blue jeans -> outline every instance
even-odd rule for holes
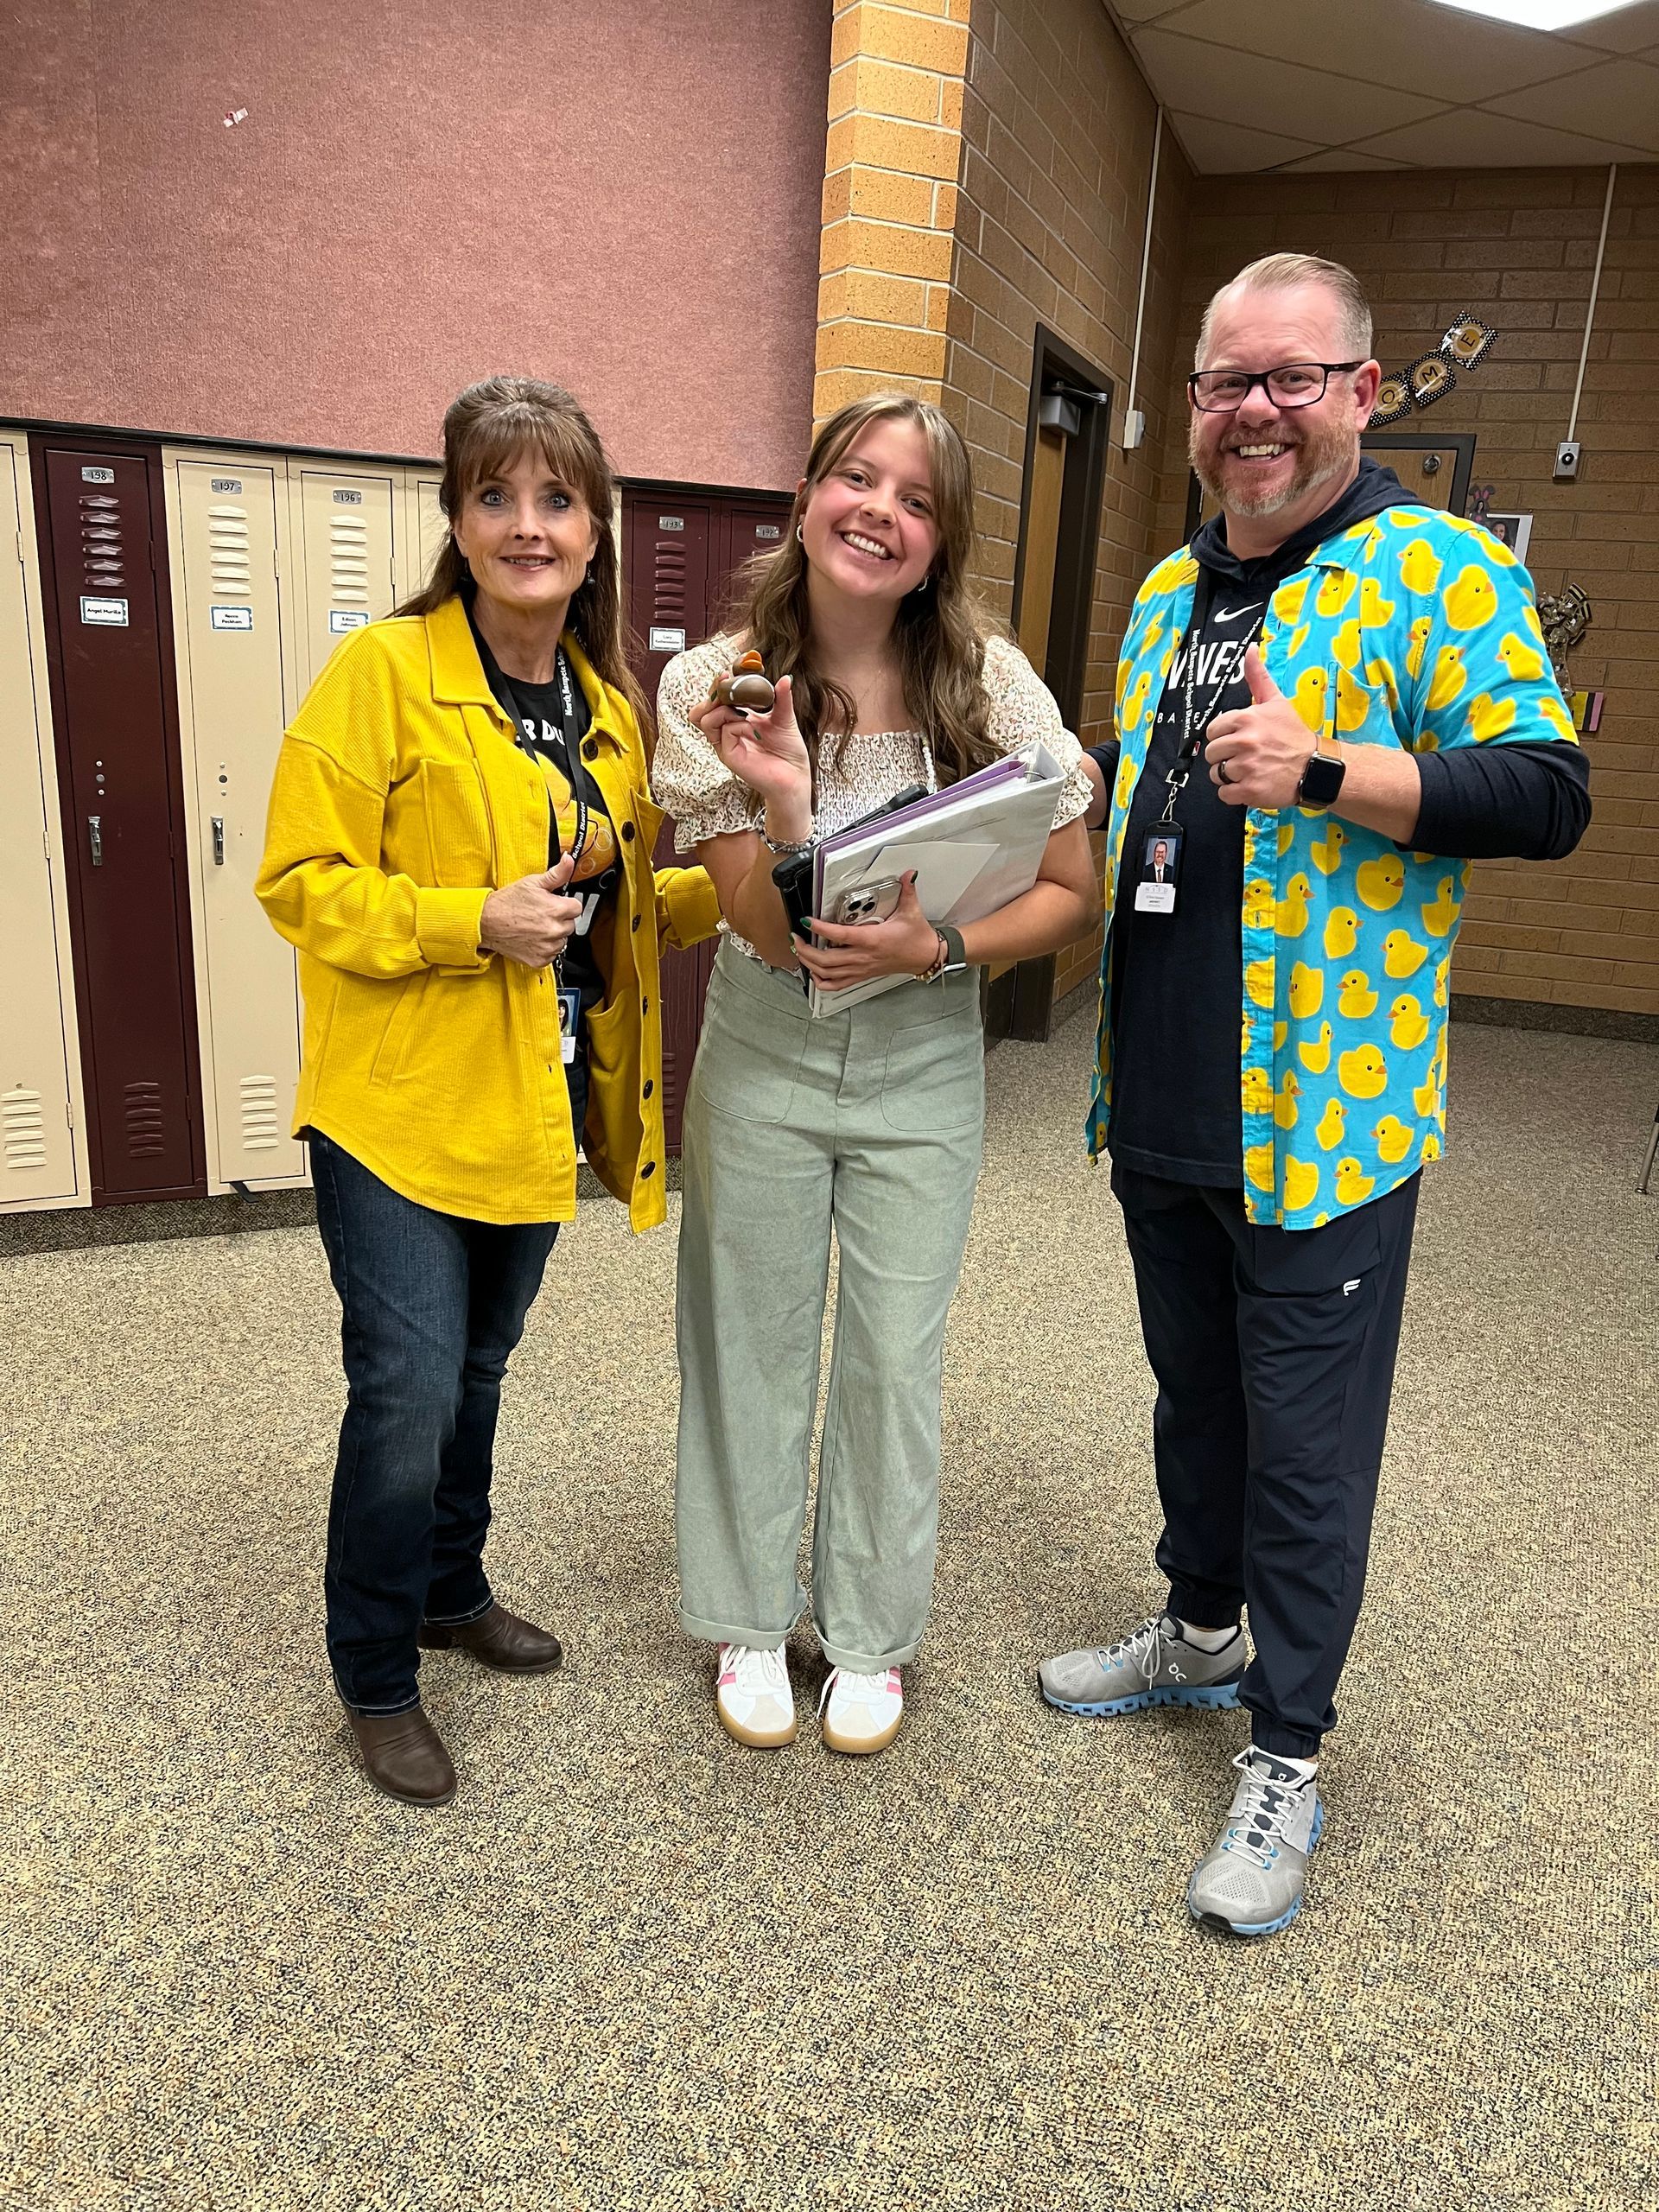
[[[493,1225],[443,1214],[399,1196],[331,1139],[309,1131],[319,1228],[342,1310],[342,1351],[348,1387],[330,1508],[325,1581],[327,1649],[340,1699],[357,1712],[391,1714],[417,1704],[418,1631],[423,1621],[450,1625],[478,1618],[494,1602],[481,1560],[489,1520],[493,1451],[503,1375],[539,1287],[558,1224]]]

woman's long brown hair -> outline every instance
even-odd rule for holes
[[[632,709],[649,755],[654,730],[647,701],[628,664],[614,523],[618,486],[601,441],[584,410],[569,392],[547,381],[499,375],[468,387],[447,409],[443,425],[443,472],[438,500],[449,525],[425,586],[395,610],[398,616],[427,615],[470,587],[470,572],[453,536],[453,523],[469,493],[490,478],[499,476],[525,451],[538,452],[551,473],[583,499],[598,528],[598,543],[586,578],[571,599],[568,621],[590,664],[604,683],[623,694]]]
[[[841,741],[855,728],[855,702],[817,667],[811,635],[806,556],[795,531],[813,490],[840,464],[852,443],[868,425],[884,420],[912,423],[921,429],[928,448],[938,545],[925,587],[908,593],[897,608],[893,632],[907,711],[931,746],[941,784],[946,785],[999,757],[986,734],[989,704],[981,676],[988,620],[965,582],[973,543],[973,487],[970,459],[957,431],[937,404],[906,396],[874,394],[849,403],[825,421],[814,439],[782,547],[752,558],[738,576],[735,595],[746,644],[760,652],[768,677],[791,677],[794,709],[817,777],[821,740]]]

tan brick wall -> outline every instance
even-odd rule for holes
[[[1179,345],[1169,380],[1170,430],[1158,536],[1163,546],[1179,542],[1185,493],[1184,425],[1174,408],[1205,298],[1243,264],[1268,251],[1304,250],[1343,260],[1367,283],[1376,315],[1378,358],[1394,367],[1431,348],[1457,311],[1468,307],[1502,334],[1491,353],[1440,404],[1390,429],[1477,434],[1473,481],[1495,486],[1494,508],[1535,514],[1529,563],[1541,593],[1576,581],[1592,600],[1595,622],[1571,663],[1574,683],[1606,690],[1601,732],[1586,739],[1596,815],[1582,847],[1564,863],[1478,864],[1453,973],[1456,988],[1471,995],[1659,1014],[1659,166],[1620,168],[1578,428],[1586,457],[1576,485],[1552,482],[1554,446],[1566,435],[1606,182],[1605,168],[1206,178],[1192,187]]]

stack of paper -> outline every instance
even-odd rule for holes
[[[1065,773],[1039,743],[1027,754],[1012,754],[895,814],[828,837],[816,849],[813,913],[827,918],[847,892],[915,871],[918,899],[930,921],[962,926],[995,912],[1030,889],[1036,880]],[[807,995],[814,1015],[838,1013],[911,979],[890,975],[835,993],[812,986]]]

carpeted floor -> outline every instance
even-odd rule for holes
[[[716,1729],[705,1657],[677,1634],[671,1566],[673,1229],[632,1241],[616,1208],[593,1204],[556,1255],[504,1416],[493,1568],[504,1597],[564,1632],[569,1663],[551,1681],[503,1682],[448,1655],[427,1661],[426,1695],[464,1774],[454,1808],[421,1815],[372,1796],[350,1761],[321,1658],[316,1582],[339,1385],[333,1305],[315,1235],[303,1229],[16,1256],[0,1264],[9,1385],[0,1432],[10,1590],[1,1613],[10,1899],[0,1960],[8,2207],[498,2208],[1102,2209],[1102,2212],[1633,2208],[1655,2199],[1654,1523],[1658,1205],[1631,1189],[1659,1084],[1659,1055],[1640,1045],[1465,1027],[1452,1043],[1451,1156],[1428,1174],[1370,1597],[1325,1770],[1330,1821],[1300,1922],[1254,1948],[1194,1929],[1181,1891],[1226,1802],[1242,1715],[1067,1721],[1037,1701],[1032,1669],[1044,1651],[1128,1629],[1155,1600],[1147,1377],[1107,1182],[1077,1152],[1086,1020],[1043,1050],[1006,1046],[992,1059],[993,1135],[948,1361],[946,1516],[935,1622],[894,1751],[868,1764],[830,1758],[810,1727],[781,1756],[743,1751]],[[819,1675],[800,1647],[803,1707]]]

